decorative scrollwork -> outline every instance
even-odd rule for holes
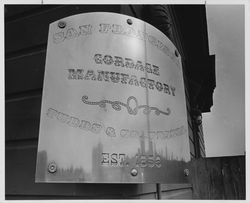
[[[106,104],[111,104],[111,106],[114,110],[119,111],[121,110],[122,106],[126,108],[128,113],[132,115],[137,115],[139,109],[143,109],[143,113],[146,115],[148,115],[152,112],[150,111],[154,111],[155,115],[159,116],[161,114],[166,115],[170,115],[171,111],[170,108],[167,108],[166,112],[162,111],[155,107],[150,107],[147,105],[138,105],[138,101],[137,100],[134,96],[130,96],[127,100],[126,104],[119,101],[102,100],[97,102],[88,101],[88,96],[84,95],[82,98],[82,102],[89,105],[97,105],[102,108],[106,108]],[[130,105],[131,101],[134,101],[135,105],[135,106],[133,109]]]

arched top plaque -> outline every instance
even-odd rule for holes
[[[71,182],[94,183],[178,183],[187,181],[183,173],[185,165],[190,159],[186,106],[181,59],[175,46],[162,32],[145,22],[129,16],[112,13],[97,12],[75,15],[56,21],[50,25],[49,31],[42,102],[36,172],[36,182]]]

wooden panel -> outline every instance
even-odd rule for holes
[[[206,157],[206,155],[205,151],[201,150],[201,157]]]
[[[40,4],[34,5],[30,5],[26,4],[22,5],[14,5],[8,4],[10,5],[5,5],[4,9],[5,13],[5,19],[8,23],[8,21],[23,17],[27,17],[27,16],[32,14],[32,13],[44,11],[55,7],[56,6],[52,6],[38,5]]]
[[[130,5],[131,7],[131,11],[132,9],[135,14],[135,17],[143,20],[143,14],[142,16],[143,12],[142,14],[143,8],[145,6],[141,5]]]
[[[162,192],[162,196],[161,199],[183,199],[187,200],[192,199],[192,192],[191,188],[187,188],[187,189],[174,190],[170,191],[166,191]]]
[[[22,14],[26,12],[26,13],[30,11],[31,10],[43,7],[40,5],[5,5],[5,19],[7,20],[11,17],[16,16],[18,15],[19,17],[21,13]]]
[[[187,120],[188,124],[191,128],[192,130],[192,122],[191,115],[191,111],[187,111]],[[189,102],[191,101],[186,101]]]
[[[54,196],[61,197],[58,199],[64,199],[64,197],[80,197],[84,199],[93,199],[119,198],[117,199],[133,196],[138,196],[150,193],[155,193],[156,189],[155,184],[87,184],[74,184],[69,183],[65,184],[41,183],[35,183],[35,175],[36,157],[37,145],[27,145],[23,144],[18,146],[13,147],[11,146],[7,146],[5,155],[6,161],[5,167],[6,177],[6,186],[5,184],[6,195],[13,199],[15,196],[22,197],[25,199],[33,196],[35,200],[37,196]]]
[[[243,157],[237,159],[234,157],[230,158],[232,159],[225,159],[227,158],[221,159],[222,171],[224,185],[225,191],[225,199],[245,199],[245,173],[243,169],[246,167],[240,169],[239,165],[239,161],[240,162],[244,163],[245,161]]]
[[[191,109],[190,105],[190,101],[191,100],[187,99],[187,94],[185,94],[186,98],[186,108],[187,106],[186,110],[187,108],[187,113],[189,113],[190,115]],[[184,85],[186,85],[185,82]]]
[[[199,132],[198,131],[199,140],[203,146],[204,147],[203,133]]]
[[[34,52],[31,54],[24,55],[22,56],[13,58],[13,59],[6,60],[5,65],[5,94],[12,94],[18,92],[22,92],[36,89],[40,89],[43,87],[43,83],[45,64],[45,59],[46,55],[45,50],[42,50],[38,52]]]
[[[101,200],[118,199],[131,199],[131,198],[132,197],[124,197],[120,195],[112,195],[111,197],[107,195],[108,196],[102,195],[104,196],[69,196],[51,195],[6,195],[5,198],[6,200],[40,200],[48,200],[43,202],[50,202],[54,200],[68,200],[69,203],[71,199],[72,200]],[[140,196],[136,197],[138,198],[132,198],[132,199],[139,199]],[[35,201],[31,201],[33,202]]]
[[[188,183],[184,183],[186,184],[161,184],[161,191],[168,191],[172,190],[187,189],[191,189],[192,187],[192,185]]]
[[[16,99],[5,103],[5,129],[6,141],[14,140],[31,139],[38,138],[39,128],[40,117],[41,103],[41,95],[36,95],[33,97],[23,98]]]
[[[42,44],[46,44],[47,40],[49,24],[57,20],[68,16],[85,12],[93,12],[97,11],[108,12],[120,12],[120,6],[116,5],[117,6],[111,5],[102,5],[94,6],[92,5],[84,6],[65,6],[57,8],[35,15],[30,18],[18,20],[6,24],[5,33],[6,33],[5,38],[5,51],[6,53],[28,48],[28,47],[32,47],[37,46]]]
[[[156,199],[156,193],[149,193],[147,194],[143,194],[138,196],[138,199],[142,199],[146,200],[151,199]]]
[[[156,193],[155,192],[153,193],[146,193],[134,196],[127,196],[123,198],[126,199],[136,199],[136,200],[140,199],[149,200],[156,199],[157,197]]]
[[[199,139],[199,143],[200,147],[201,150],[205,151],[204,141],[203,143],[202,140]]]
[[[188,130],[189,136],[192,141],[194,141],[194,138],[193,131],[189,123],[188,124]]]
[[[179,25],[177,17],[174,10],[174,6],[172,5],[168,5],[168,9],[170,16],[172,20],[172,29],[174,41],[177,47],[179,52],[180,52],[182,59],[185,60],[186,56],[185,58],[184,52],[185,54],[184,50],[185,52],[183,45],[182,46],[183,41],[180,29],[180,25]]]
[[[234,157],[221,157],[201,159],[193,160],[190,165],[191,174],[190,179],[193,185],[193,193],[195,199],[246,199],[245,192],[245,156],[236,156]]]
[[[161,184],[161,199],[192,199],[192,189],[191,184]],[[152,193],[148,193],[133,197],[136,199],[157,199],[157,194],[156,192]]]
[[[135,16],[135,14],[131,8],[131,6],[129,5],[122,5],[121,8],[121,13],[126,15]]]
[[[195,154],[194,144],[191,139],[189,139],[190,153],[192,153],[194,156]]]

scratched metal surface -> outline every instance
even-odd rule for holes
[[[183,172],[187,163],[190,159],[185,97],[181,62],[181,58],[172,42],[161,32],[152,26],[138,19],[124,15],[98,12],[71,16],[55,22],[50,25],[49,31],[40,125],[36,172],[36,182],[73,182],[96,183],[176,183],[187,182]]]

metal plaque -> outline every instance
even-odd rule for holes
[[[187,181],[184,174],[185,165],[190,159],[186,107],[181,58],[173,43],[160,31],[148,23],[129,16],[112,13],[98,12],[71,16],[52,23],[49,28],[48,42],[40,124],[36,172],[36,182],[73,182],[96,183],[178,183]]]

